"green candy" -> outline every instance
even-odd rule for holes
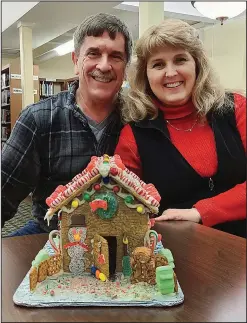
[[[175,284],[174,280],[173,271],[172,267],[169,265],[165,266],[161,266],[156,268],[156,281],[159,292],[164,295],[167,294],[169,294],[174,292]]]
[[[83,195],[83,199],[86,201],[90,201],[91,197],[88,193],[84,193]]]
[[[159,250],[158,253],[166,257],[169,264],[170,266],[170,263],[174,263],[174,259],[172,254],[170,250],[166,248],[163,248]]]
[[[95,199],[98,199],[107,201],[107,210],[105,210],[101,208],[98,209],[94,212],[102,219],[110,219],[116,215],[118,207],[118,201],[115,194],[111,192],[101,192],[103,193],[99,193],[95,194]]]
[[[123,262],[122,260],[123,268],[123,273],[124,277],[126,277],[131,276],[132,270],[130,262],[130,256],[123,256]]]
[[[38,267],[41,262],[46,260],[49,259],[49,254],[43,249],[41,249],[38,254],[37,254],[35,258],[32,262],[32,266],[34,267]]]
[[[124,200],[125,200],[126,203],[131,203],[135,200],[134,199],[131,195],[127,195],[129,196],[126,196]]]
[[[175,268],[175,266],[174,262],[168,262],[169,265],[173,268]]]

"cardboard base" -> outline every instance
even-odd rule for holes
[[[29,271],[13,296],[13,300],[16,305],[31,307],[39,307],[80,306],[144,306],[148,307],[153,306],[174,306],[183,303],[184,299],[184,295],[179,284],[177,293],[163,295],[158,291],[157,286],[153,286],[145,283],[130,284],[129,279],[123,278],[121,274],[117,274],[114,281],[103,282],[97,279],[88,273],[86,273],[80,276],[76,276],[70,273],[61,272],[53,276],[48,277],[45,281],[38,283],[36,289],[32,293],[29,289]],[[54,253],[48,242],[45,247],[50,253]]]

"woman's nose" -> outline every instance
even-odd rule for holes
[[[175,66],[169,66],[166,68],[165,75],[167,77],[172,77],[177,75],[178,74],[176,69]]]

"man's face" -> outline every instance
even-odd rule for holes
[[[115,96],[121,88],[124,78],[127,61],[125,50],[125,41],[124,37],[121,33],[117,33],[115,39],[111,39],[108,33],[104,32],[101,36],[97,37],[91,36],[86,37],[80,49],[79,58],[72,52],[72,57],[75,67],[75,74],[79,76],[81,94],[82,94],[84,100],[107,102],[113,100]]]

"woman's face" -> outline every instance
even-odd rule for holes
[[[185,104],[191,97],[192,91],[196,81],[196,64],[194,58],[185,50],[180,48],[176,48],[169,46],[158,48],[157,49],[154,54],[150,56],[147,62],[147,76],[151,89],[154,94],[163,104],[171,106],[179,106]]]

